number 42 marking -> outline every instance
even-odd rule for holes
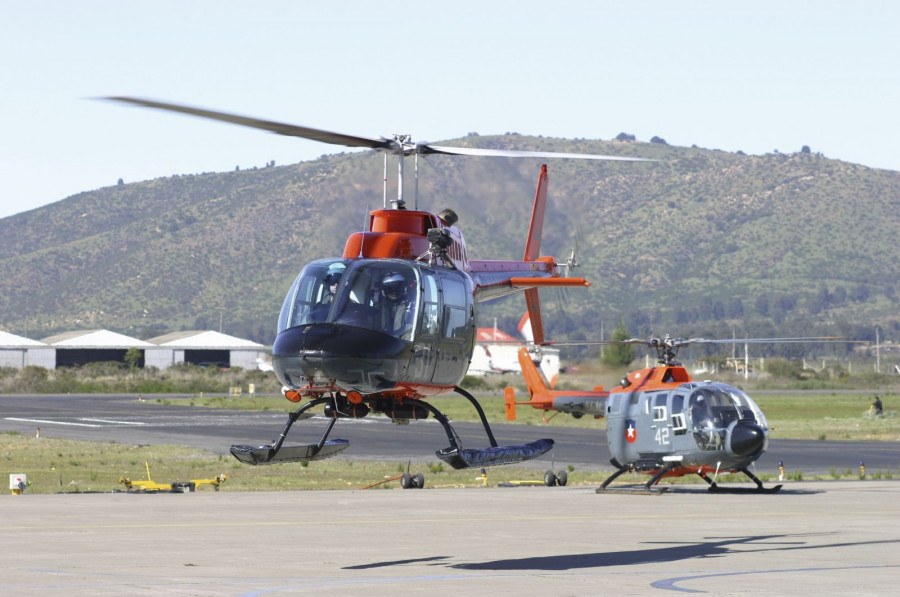
[[[659,445],[669,445],[669,428],[667,427],[657,429],[655,437],[656,440]]]

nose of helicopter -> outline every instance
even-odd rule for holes
[[[738,456],[751,456],[764,448],[766,441],[766,436],[764,430],[756,423],[749,421],[737,421],[731,430],[729,443],[731,452]]]
[[[296,388],[311,384],[335,383],[343,389],[370,393],[394,386],[404,371],[403,367],[409,360],[412,342],[405,342],[390,335],[363,328],[327,323],[288,328],[279,333],[273,346],[273,365],[277,378],[287,387]]]

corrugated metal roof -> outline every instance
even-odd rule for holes
[[[0,348],[10,348],[37,347],[46,346],[46,344],[42,342],[2,331],[0,331]]]
[[[150,339],[149,342],[160,347],[206,349],[237,349],[242,348],[263,349],[263,345],[252,341],[212,331],[183,331],[174,332]]]
[[[153,347],[151,343],[107,330],[82,330],[62,333],[43,339],[43,342],[58,348],[140,348]]]

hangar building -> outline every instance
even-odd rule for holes
[[[166,334],[149,340],[152,346],[145,350],[145,367],[154,366],[162,370],[180,362],[198,365],[224,367],[240,367],[246,369],[256,368],[258,361],[266,354],[264,345],[247,340],[213,331],[183,331]]]
[[[49,369],[55,368],[56,363],[55,350],[45,343],[6,332],[0,330],[0,367],[12,367],[20,369],[26,366],[37,366]]]
[[[66,332],[45,338],[41,341],[55,350],[55,367],[73,367],[95,362],[111,361],[125,362],[125,353],[131,348],[137,348],[143,350],[154,346],[148,342],[106,330],[90,330]]]

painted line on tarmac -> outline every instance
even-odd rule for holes
[[[56,425],[81,426],[82,427],[98,428],[104,425],[71,422],[34,419],[18,418],[8,417],[4,420],[23,422]]]
[[[126,421],[114,420],[98,419],[94,418],[80,418],[77,420],[84,421],[95,422],[111,424],[122,425],[135,425],[140,426],[147,425],[147,423],[143,422]]]
[[[349,519],[315,520],[284,520],[278,521],[258,520],[207,522],[125,523],[115,524],[30,524],[4,525],[3,531],[38,531],[86,529],[110,529],[221,528],[281,526],[285,527],[320,526],[376,526],[446,522],[445,518],[429,518]],[[506,523],[579,521],[640,520],[669,519],[672,514],[649,515],[645,512],[627,515],[613,515],[599,513],[582,515],[533,515],[511,516],[475,516],[454,518],[454,523]],[[762,512],[730,513],[731,518],[748,518],[815,517],[847,515],[842,511],[773,511]],[[857,511],[855,514],[884,517],[900,515],[900,510],[895,509]],[[681,518],[707,520],[709,515],[705,512],[692,515],[680,515]],[[118,492],[123,495],[145,495],[138,492]],[[167,496],[172,494],[161,492]]]
[[[897,568],[897,565],[864,565],[862,566],[831,567],[755,570],[716,573],[677,577],[655,581],[650,586],[654,588],[689,593],[705,593],[709,591],[679,587],[676,583],[720,577],[759,574],[775,574],[837,571],[854,570],[865,570],[887,568]]]

